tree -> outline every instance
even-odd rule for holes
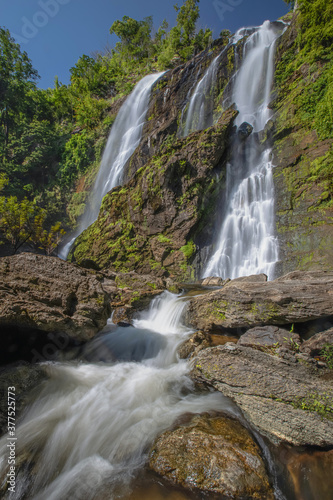
[[[38,77],[38,73],[33,67],[31,62],[26,52],[21,52],[20,47],[14,40],[7,29],[0,27],[0,120],[0,124],[2,135],[2,141],[7,145],[8,143],[10,130],[18,120],[20,112],[27,108],[27,95],[29,90],[37,88],[35,83]]]
[[[121,42],[118,46],[119,51],[123,53],[126,56],[132,57],[140,61],[141,60],[149,56],[149,50],[151,46],[151,33],[153,24],[151,15],[140,22],[125,15],[122,20],[118,20],[113,23],[110,29],[110,34],[115,34],[120,38]]]
[[[186,0],[180,8],[176,4],[174,7],[178,13],[177,18],[177,27],[179,31],[180,35],[180,42],[182,46],[189,45],[194,38],[196,29],[196,23],[199,18],[199,5],[198,7],[199,0]]]
[[[47,255],[52,254],[65,232],[61,227],[60,221],[56,223],[48,230],[44,228],[46,220],[46,211],[36,205],[37,204],[25,198],[19,202],[16,196],[0,196],[0,231],[4,239],[8,241],[12,246],[14,255],[25,243],[32,243],[38,249],[43,249]],[[1,173],[0,178],[0,192],[8,183],[8,177]]]

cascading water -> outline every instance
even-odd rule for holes
[[[274,71],[274,56],[275,42],[285,27],[281,22],[281,30],[267,21],[249,36],[244,45],[243,54],[243,62],[235,77],[232,99],[239,111],[235,124],[239,126],[246,123],[245,129],[251,125],[254,132],[244,139],[239,132],[234,143],[231,162],[227,170],[228,199],[226,212],[214,254],[210,258],[204,270],[203,276],[217,275],[232,278],[252,274],[265,273],[272,278],[274,266],[278,259],[278,242],[275,236],[274,215],[274,189],[270,148],[263,151],[255,133],[263,130],[271,115],[271,111],[268,107]]]
[[[199,130],[202,130],[212,125],[214,121],[214,94],[219,63],[222,54],[227,51],[231,46],[236,44],[243,36],[244,29],[241,29],[232,37],[227,45],[223,49],[219,55],[215,57],[204,74],[195,87],[190,99],[188,106],[187,105],[183,108],[180,122],[177,134],[180,137],[185,137],[192,132]]]
[[[213,61],[201,79],[196,86],[190,100],[187,110],[182,113],[182,118],[179,126],[178,135],[180,137],[185,137],[190,133],[197,130],[201,130],[206,128],[212,124],[213,117],[212,114],[212,100],[210,95],[214,88],[218,65],[219,56],[215,57]]]
[[[44,364],[49,379],[43,383],[34,402],[25,414],[16,432],[17,442],[17,463],[21,465],[16,482],[16,492],[10,494],[10,500],[17,500],[23,497],[36,500],[90,500],[101,494],[100,498],[123,498],[130,483],[138,469],[144,465],[149,447],[157,435],[167,428],[181,415],[187,412],[197,412],[230,409],[230,402],[219,393],[194,394],[192,383],[187,376],[188,364],[177,358],[176,348],[191,331],[181,324],[181,316],[186,304],[182,298],[165,291],[135,322],[135,328],[110,326],[110,331],[102,334],[85,347],[80,363],[75,362]],[[0,469],[5,472],[7,461],[7,436],[0,440]],[[103,491],[107,491],[109,496],[103,496]]]
[[[131,156],[140,142],[147,112],[150,94],[152,86],[163,74],[163,72],[149,75],[145,77],[138,83],[133,91],[122,106],[112,127],[102,158],[101,163],[97,177],[89,199],[89,204],[86,209],[79,226],[69,242],[60,250],[59,256],[65,260],[77,236],[96,220],[99,212],[102,200],[106,193],[122,182],[123,168],[128,160]]]

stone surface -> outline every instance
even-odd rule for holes
[[[262,327],[257,327],[250,329],[244,334],[239,338],[238,344],[243,346],[250,347],[274,347],[282,346],[291,349],[293,345],[297,344],[298,346],[301,345],[301,340],[299,335],[286,329],[280,328],[276,326],[269,325]]]
[[[245,141],[246,138],[251,134],[253,130],[253,126],[250,124],[246,122],[244,122],[238,127],[237,132],[237,134],[240,138],[241,140]]]
[[[204,334],[204,333],[199,331],[191,335],[189,339],[188,339],[182,344],[180,346],[177,351],[179,358],[184,359],[195,356],[199,351],[206,348],[211,346],[212,342],[209,335]]]
[[[287,359],[251,348],[233,344],[225,345],[203,350],[193,360],[192,378],[199,383],[203,383],[220,391],[225,395],[233,399],[241,409],[245,418],[256,427],[259,432],[265,435],[274,442],[285,441],[296,446],[304,446],[308,445],[325,447],[333,445],[333,421],[322,416],[312,409],[324,406],[328,408],[333,406],[333,389],[331,381],[325,381],[311,364],[288,355]],[[298,409],[302,407],[308,408],[311,410]],[[332,414],[330,409],[326,415]]]
[[[249,500],[259,499],[273,500],[274,497],[260,452],[259,448],[245,428],[238,422],[228,417],[194,416],[188,424],[162,434],[155,443],[150,453],[150,467],[157,473],[175,483],[191,489],[197,489],[209,493],[220,493],[225,498],[245,498]]]
[[[266,282],[268,278],[266,274],[262,273],[261,274],[245,276],[239,277],[232,280],[234,282],[232,283],[245,282]]]
[[[202,285],[200,286],[223,286],[231,280],[229,279],[225,279],[225,280],[219,277],[208,277],[201,280],[198,282]]]
[[[54,257],[49,257],[28,253],[24,253],[10,257],[4,257],[0,259],[0,274],[1,278],[0,295],[1,300],[0,309],[0,325],[21,328],[36,329],[46,332],[62,332],[75,339],[86,340],[92,337],[103,328],[111,312],[108,295],[103,289],[101,282],[94,273],[88,271]]]
[[[316,334],[309,339],[302,343],[301,347],[301,351],[310,355],[310,356],[314,356],[319,355],[325,344],[331,344],[333,348],[333,328]]]
[[[199,330],[211,331],[217,328],[222,329],[260,326],[264,325],[279,325],[295,323],[330,317],[333,313],[333,272],[315,272],[302,272],[282,277],[274,281],[267,282],[251,283],[234,280],[231,281],[221,289],[191,299],[187,311],[187,322]]]
[[[29,401],[29,393],[44,380],[48,378],[47,373],[42,366],[25,364],[21,366],[13,366],[6,368],[0,369],[0,435],[1,435],[7,432],[8,419],[8,387],[15,387],[15,417],[17,421],[21,413],[27,405]]]
[[[119,272],[126,272],[133,270],[141,274],[150,274],[174,277],[179,281],[189,278],[192,271],[189,266],[192,262],[202,241],[206,242],[211,237],[208,233],[213,231],[214,217],[225,181],[226,157],[236,111],[230,109],[225,111],[217,123],[204,131],[195,132],[183,139],[174,139],[171,143],[166,145],[125,184],[114,188],[104,198],[98,219],[78,237],[70,255],[70,259],[77,262],[87,259],[96,263],[99,268]]]
[[[332,220],[333,214],[331,176],[322,173],[326,168],[329,173],[329,166],[332,162],[332,139],[320,138],[314,129],[313,120],[302,120],[305,110],[300,108],[304,95],[312,95],[315,102],[320,91],[314,85],[329,63],[319,62],[315,65],[304,64],[293,71],[286,73],[286,65],[298,50],[298,22],[296,12],[291,23],[277,44],[276,65],[276,75],[281,72],[287,76],[274,87],[275,97],[273,104],[275,125],[272,136],[276,217],[276,223],[279,242],[279,263],[277,273],[283,274],[296,268],[304,270],[333,268],[333,227]],[[302,58],[307,59],[310,54],[305,51]]]

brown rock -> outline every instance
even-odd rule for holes
[[[318,333],[313,336],[308,340],[304,342],[301,347],[301,351],[311,356],[319,355],[325,344],[331,344],[333,347],[333,328],[320,333]]]
[[[238,422],[228,417],[193,416],[188,425],[164,433],[156,441],[150,453],[150,467],[157,473],[175,483],[191,489],[195,488],[208,493],[220,493],[225,498],[274,499],[274,497],[260,452],[259,448],[245,428]]]
[[[225,280],[219,277],[207,277],[200,281],[201,286],[223,286],[231,280],[229,279],[225,279]]]
[[[109,296],[103,289],[100,281],[93,272],[83,269],[54,257],[49,257],[28,253],[24,253],[14,256],[0,258],[1,287],[0,292],[1,303],[0,308],[0,325],[10,325],[26,328],[33,328],[47,332],[62,332],[75,339],[86,340],[92,337],[103,328],[110,314]]]
[[[277,347],[282,346],[292,350],[293,345],[298,346],[301,344],[301,340],[298,334],[289,331],[275,326],[269,325],[262,327],[256,327],[247,331],[247,332],[240,337],[238,344],[249,347]]]
[[[232,281],[233,283],[244,282],[242,283],[249,282],[267,282],[267,275],[262,273],[262,274],[253,275],[240,277],[233,280]]]
[[[300,272],[282,277],[274,281],[258,283],[254,282],[250,283],[233,280],[221,289],[191,299],[187,312],[187,322],[199,330],[212,331],[217,327],[222,329],[268,325],[281,325],[308,321],[333,315],[333,272],[319,272]]]
[[[180,359],[184,359],[195,356],[201,350],[211,346],[211,341],[210,336],[203,333],[199,331],[190,336],[190,338],[185,341],[177,350]]]
[[[234,400],[241,409],[246,419],[254,425],[260,433],[265,435],[274,442],[285,441],[296,446],[308,445],[325,447],[333,445],[333,421],[325,417],[330,417],[333,404],[333,389],[331,383],[323,380],[317,370],[310,364],[303,360],[287,359],[251,348],[233,344],[227,344],[219,347],[202,350],[193,361],[191,376],[196,382],[213,387]]]

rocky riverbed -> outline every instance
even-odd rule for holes
[[[149,463],[152,470],[171,483],[190,490],[206,492],[225,498],[274,498],[274,480],[258,436],[273,447],[288,446],[292,449],[315,450],[328,468],[332,465],[333,433],[333,373],[332,369],[333,321],[333,276],[331,272],[320,271],[304,272],[297,271],[270,282],[262,275],[233,280],[210,280],[196,286],[196,291],[188,294],[186,320],[195,331],[178,350],[180,358],[188,358],[191,367],[190,376],[200,390],[215,390],[232,400],[236,409],[234,414],[187,415],[158,437],[151,449]],[[3,350],[1,381],[14,380],[18,391],[18,413],[29,401],[29,394],[48,376],[41,365],[32,363],[62,358],[68,350],[78,349],[104,327],[112,310],[114,322],[131,322],[137,311],[145,308],[151,299],[168,287],[176,289],[172,280],[133,273],[103,273],[58,260],[29,253],[1,259],[0,319]],[[1,405],[1,424],[5,427],[5,408]],[[293,483],[293,473],[286,473]]]

